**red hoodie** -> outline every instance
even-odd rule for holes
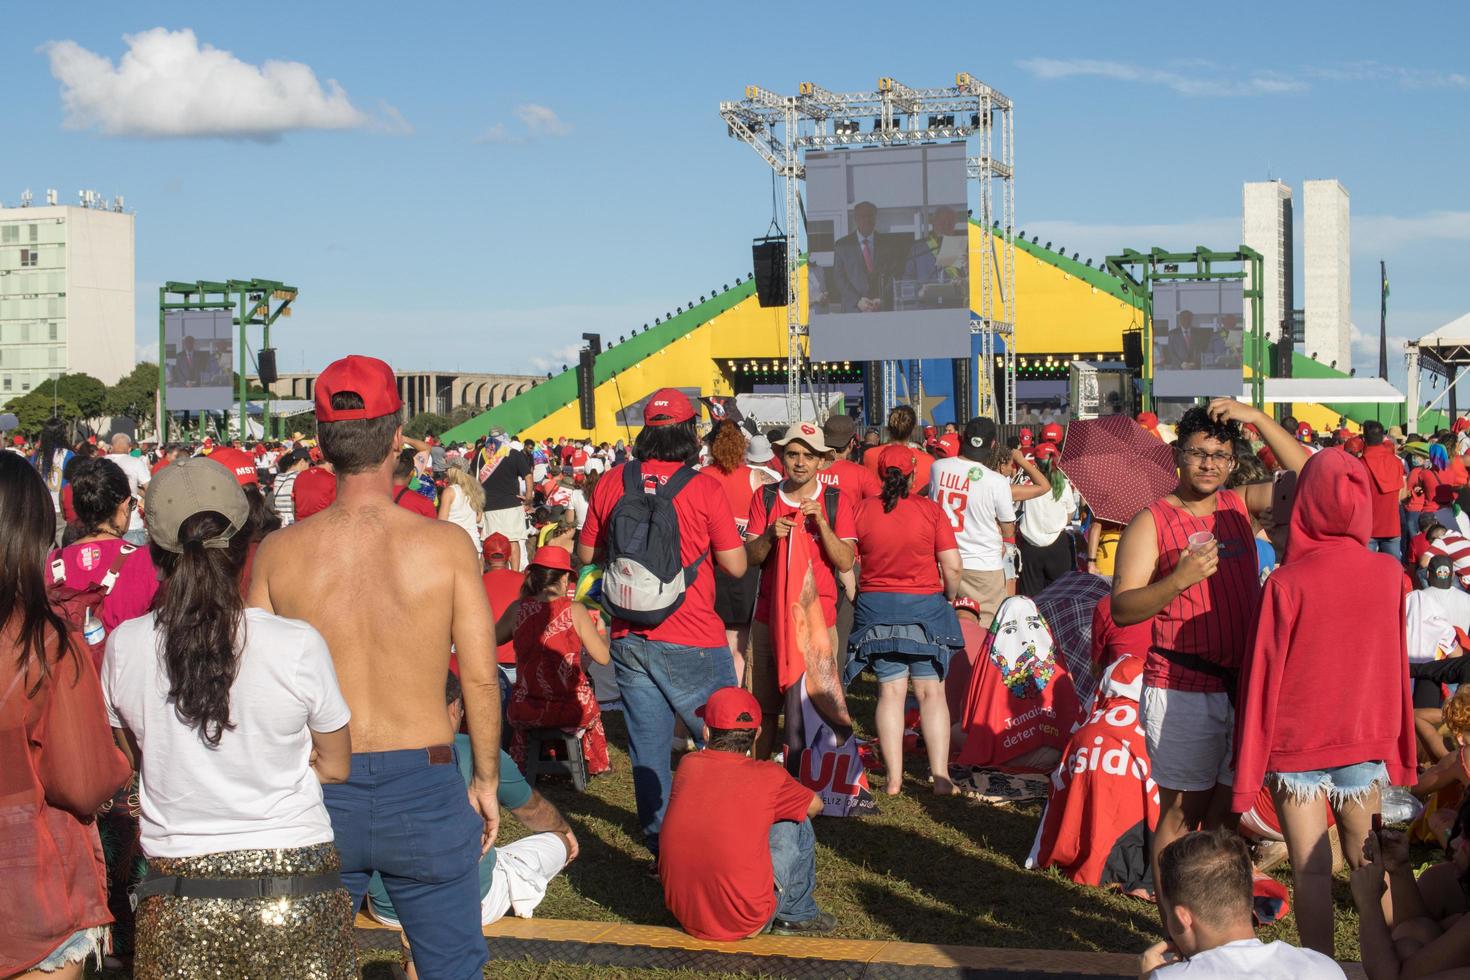
[[[1394,558],[1366,550],[1372,521],[1371,478],[1367,468],[1342,450],[1333,448],[1314,455],[1301,472],[1291,520],[1290,542],[1285,560],[1264,584],[1259,619],[1249,641],[1241,675],[1235,733],[1234,811],[1245,812],[1254,802],[1268,772],[1301,772],[1382,760],[1394,784],[1407,785],[1415,779],[1415,739],[1408,673],[1400,566]]]
[[[1403,463],[1395,453],[1391,444],[1384,442],[1376,445],[1366,446],[1361,457],[1371,476],[1369,487],[1372,503],[1371,536],[1375,538],[1397,538],[1401,532],[1399,512],[1399,492],[1404,485],[1406,476]]]

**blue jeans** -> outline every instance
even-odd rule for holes
[[[354,910],[360,907],[373,871],[378,871],[411,945],[419,976],[452,980],[479,979],[488,956],[480,920],[479,857],[483,822],[470,805],[457,764],[429,765],[426,749],[353,754],[349,782],[322,786],[340,858],[343,883],[350,893]]]
[[[813,897],[815,882],[815,835],[810,818],[800,822],[778,821],[772,825],[769,837],[774,880],[778,895],[778,906],[774,917],[784,922],[805,922],[817,917],[820,911]]]
[[[1376,537],[1368,539],[1368,547],[1370,551],[1391,555],[1397,559],[1402,559],[1402,542],[1400,537]]]
[[[730,650],[725,646],[706,648],[682,646],[630,634],[611,642],[611,656],[624,709],[634,783],[636,808],[647,847],[657,857],[658,837],[667,804],[671,780],[670,760],[675,716],[680,718],[702,746],[703,721],[694,714],[717,688],[737,685]]]

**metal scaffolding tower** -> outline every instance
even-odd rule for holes
[[[796,421],[800,411],[801,375],[805,369],[802,341],[808,327],[801,322],[798,295],[801,249],[797,247],[801,209],[798,183],[805,177],[801,150],[915,144],[945,140],[976,140],[978,153],[967,158],[969,178],[978,184],[978,212],[972,212],[982,229],[980,309],[973,311],[972,331],[981,335],[980,375],[975,386],[980,398],[980,413],[1007,423],[1015,420],[1015,190],[1013,103],[1007,96],[962,71],[951,88],[913,89],[891,78],[879,78],[876,91],[834,94],[811,82],[802,82],[797,95],[787,97],[753,85],[746,87],[744,100],[720,102],[720,112],[730,136],[748,143],[785,183],[788,354],[787,402],[789,421]],[[885,365],[885,398],[894,397],[893,370]]]

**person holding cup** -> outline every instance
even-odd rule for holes
[[[1231,752],[1238,673],[1259,609],[1260,587],[1252,520],[1270,513],[1273,487],[1269,483],[1228,490],[1224,486],[1234,467],[1242,422],[1255,426],[1283,468],[1298,472],[1308,459],[1307,450],[1264,412],[1224,397],[1185,412],[1176,428],[1175,458],[1180,474],[1175,490],[1132,518],[1120,541],[1113,584],[1112,616],[1119,628],[1152,621],[1152,639],[1146,659],[1141,713],[1154,780],[1159,784],[1160,815],[1151,846],[1156,875],[1159,853],[1191,828],[1221,826],[1230,821]]]

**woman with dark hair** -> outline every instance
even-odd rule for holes
[[[61,517],[67,527],[77,520],[73,499],[74,492],[71,482],[76,465],[84,459],[92,458],[97,455],[96,447],[88,443],[83,443],[71,456],[64,465],[62,471],[62,484],[59,498]],[[72,543],[63,536],[62,545]]]
[[[98,582],[108,591],[99,608],[102,627],[109,632],[124,622],[147,612],[157,590],[157,573],[148,549],[136,547],[124,541],[135,502],[126,475],[113,461],[101,456],[78,460],[72,468],[70,491],[76,518],[69,530],[75,541],[52,555],[49,580],[77,590]],[[92,643],[100,643],[100,639],[87,638]],[[99,645],[94,653],[102,653]]]
[[[51,494],[54,512],[59,514],[61,509],[60,497],[64,479],[65,467],[72,457],[66,424],[60,418],[51,418],[44,423],[41,431],[39,447],[33,457],[32,462]]]
[[[27,462],[13,453],[0,452],[0,627],[0,853],[5,855],[5,880],[0,892],[0,976],[81,978],[85,959],[94,955],[100,960],[112,919],[106,904],[106,873],[93,814],[128,777],[128,768],[104,724],[103,701],[95,670],[86,661],[64,619],[47,601],[44,558],[54,539],[55,513],[44,482]]]
[[[866,668],[871,668],[880,682],[876,723],[887,779],[887,795],[898,795],[903,785],[903,715],[910,680],[919,705],[921,726],[936,794],[947,795],[956,791],[947,774],[951,725],[943,678],[952,652],[964,649],[963,635],[951,602],[957,594],[962,573],[960,553],[950,521],[938,504],[913,492],[919,451],[903,445],[888,445],[875,454],[883,488],[881,497],[864,499],[857,509],[858,563],[861,569],[846,678],[848,683]]]
[[[717,424],[710,440],[711,463],[703,470],[720,480],[730,501],[737,529],[744,536],[752,499],[757,489],[772,482],[768,475],[745,464],[747,438],[737,424],[728,419]],[[715,610],[723,622],[737,677],[743,677],[754,609],[757,596],[758,572],[748,570],[746,575],[737,579],[716,568],[715,591]]]
[[[609,647],[586,607],[568,598],[571,564],[570,551],[552,544],[537,549],[526,572],[520,597],[509,605],[496,623],[496,643],[513,642],[516,654],[516,679],[505,712],[514,732],[509,751],[519,767],[525,768],[525,732],[540,728],[559,728],[579,733],[589,774],[597,775],[611,769],[599,705],[580,659],[584,650],[598,665],[610,664]]]
[[[231,470],[205,457],[173,463],[152,479],[145,497],[152,548],[164,576],[153,613],[124,624],[110,635],[102,678],[109,719],[140,771],[142,847],[149,861],[148,878],[133,891],[138,901],[134,977],[231,976],[355,977],[351,911],[320,783],[346,781],[350,768],[349,716],[324,639],[309,625],[245,606],[238,588],[249,542],[243,533],[250,507]]]

